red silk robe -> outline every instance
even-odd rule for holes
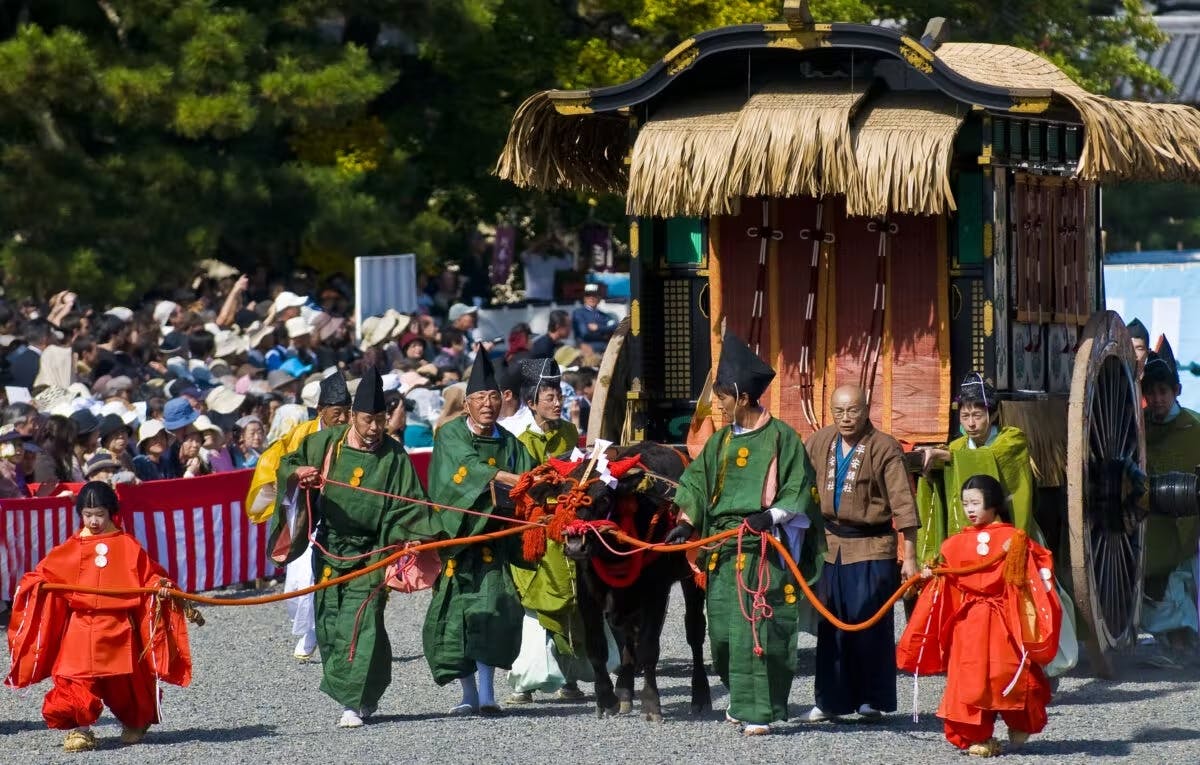
[[[43,711],[48,723],[55,728],[83,727],[96,720],[101,700],[129,727],[141,727],[157,721],[156,678],[181,686],[191,683],[191,662],[185,618],[181,606],[171,599],[160,601],[158,614],[153,613],[150,595],[102,595],[44,590],[44,584],[57,583],[109,588],[157,586],[166,575],[131,535],[118,531],[84,537],[78,533],[54,549],[19,582],[7,635],[13,665],[5,683],[19,689],[53,676],[55,687],[48,693]]]
[[[958,746],[988,739],[997,711],[1005,716],[1010,726],[1033,734],[1045,724],[1045,706],[1050,697],[1049,686],[1041,667],[1055,657],[1063,611],[1054,586],[1052,557],[1048,550],[1029,540],[1009,523],[994,523],[982,528],[968,527],[943,542],[941,556],[949,568],[966,567],[996,555],[1007,544],[1017,549],[988,568],[976,573],[940,576],[923,590],[896,651],[898,665],[903,671],[948,675],[945,692],[937,714],[946,721],[947,737]],[[950,733],[955,728],[969,734],[957,741]],[[1024,546],[1024,562],[1017,557]]]

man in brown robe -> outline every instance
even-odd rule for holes
[[[894,437],[876,430],[869,419],[869,408],[864,390],[852,385],[838,388],[831,398],[832,425],[817,431],[806,442],[807,453],[818,474],[817,484],[828,549],[818,592],[824,605],[840,620],[854,624],[869,619],[898,588],[901,580],[918,573],[915,539],[919,521],[901,447]],[[815,685],[816,704],[807,717],[815,722],[856,713],[870,722],[897,708],[894,621],[891,611],[873,627],[859,632],[841,632],[825,619],[819,622]],[[903,538],[902,565],[898,564],[897,531]]]

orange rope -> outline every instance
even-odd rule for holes
[[[837,618],[820,602],[783,543],[770,534],[763,534],[779,553],[806,596],[819,614],[840,630],[851,632],[863,631],[873,626],[886,616],[905,592],[923,579],[919,574],[909,578],[901,586],[875,614],[865,621],[857,624],[849,624]],[[710,537],[681,545],[669,545],[644,542],[616,529],[605,530],[620,541],[636,546],[668,552],[687,550],[738,534],[738,529],[732,529]],[[978,563],[958,568],[941,567],[933,569],[934,575],[960,575],[978,572],[1000,563],[1006,557],[1006,552],[1001,552]]]
[[[385,567],[405,556],[425,550],[432,550],[494,540],[524,532],[524,527],[515,527],[473,536],[427,542],[405,548],[361,569],[290,592],[247,598],[218,598],[190,593],[173,588],[167,590],[171,596],[198,603],[217,606],[246,606],[268,604],[306,595],[330,587],[342,584]],[[76,592],[100,595],[115,595],[159,594],[162,589],[146,587],[120,588],[101,588],[48,582],[41,587],[46,591]]]
[[[290,592],[241,599],[219,598],[189,593],[173,588],[167,590],[169,595],[186,601],[217,606],[248,606],[268,604],[302,596],[330,587],[342,584],[386,567],[402,558],[422,551],[454,547],[489,541],[529,531],[554,519],[542,517],[540,524],[526,520],[497,517],[496,519],[517,524],[507,529],[467,537],[425,542],[407,547],[361,569]],[[904,593],[921,581],[920,575],[911,576],[872,617],[861,623],[849,624],[835,617],[818,599],[784,544],[770,534],[763,534],[777,551],[818,613],[840,630],[852,632],[866,630],[878,623],[894,606]],[[615,528],[588,527],[596,534],[610,534],[619,541],[643,549],[664,552],[681,552],[713,545],[739,535],[744,527],[740,526],[698,540],[676,545],[646,542]],[[162,588],[99,588],[47,582],[42,588],[47,591],[60,591],[102,595],[162,594]],[[979,572],[1000,562],[1007,556],[1003,550],[996,555],[971,566],[956,568],[941,567],[933,570],[935,575],[958,575]],[[384,492],[328,481],[344,487],[391,498],[404,499],[454,511],[478,513],[460,508],[388,494]],[[574,485],[568,495],[574,495],[586,487],[572,481]],[[559,502],[570,499],[560,494]]]

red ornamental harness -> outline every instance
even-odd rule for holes
[[[550,520],[542,527],[530,529],[523,534],[523,557],[531,562],[539,559],[545,554],[547,537],[561,544],[567,536],[582,536],[592,531],[611,552],[616,552],[601,535],[605,529],[615,529],[635,538],[640,538],[636,527],[637,497],[631,494],[619,497],[613,518],[584,520],[578,518],[577,509],[593,504],[587,490],[601,478],[597,475],[581,481],[571,475],[582,462],[551,459],[545,464],[525,474],[510,493],[516,505],[515,517],[537,523],[550,515]],[[615,559],[591,558],[593,569],[601,580],[610,587],[623,588],[632,585],[647,566],[659,557],[660,551],[640,549],[621,551]],[[546,503],[554,510],[548,513],[546,507],[538,504],[529,496],[529,489],[546,481],[567,489]],[[608,472],[617,479],[640,463],[640,457],[635,455],[627,459],[609,462]],[[672,503],[662,502],[651,520],[646,535],[649,539],[664,520],[670,520]]]

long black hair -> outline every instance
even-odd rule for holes
[[[967,479],[962,486],[962,493],[970,489],[979,490],[982,495],[985,508],[994,510],[998,518],[1005,522],[1011,523],[1012,519],[1004,489],[998,480],[992,476],[984,474],[977,474]]]
[[[101,481],[90,481],[81,488],[77,496],[76,505],[76,513],[81,517],[84,508],[104,508],[108,510],[111,518],[118,514],[118,499],[115,491],[108,483]]]

